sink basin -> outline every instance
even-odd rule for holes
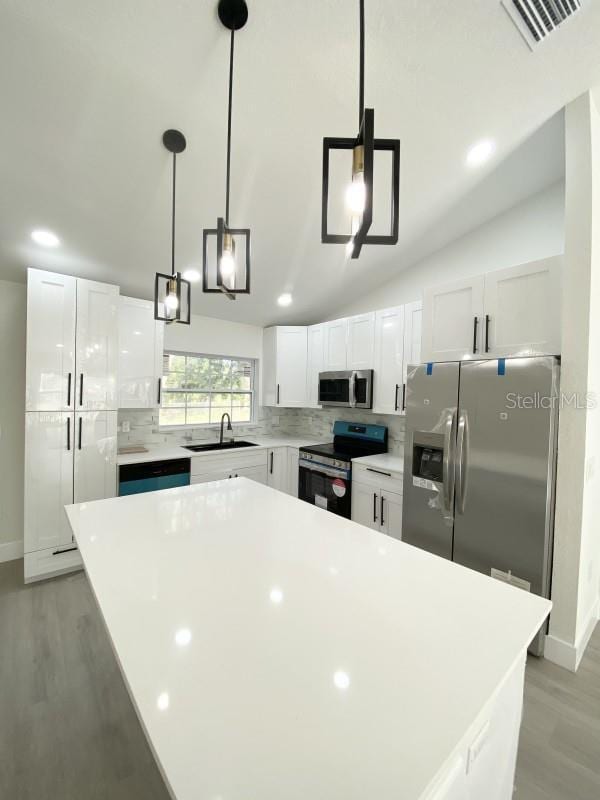
[[[256,446],[257,444],[245,441],[234,441],[232,442],[228,441],[221,444],[217,443],[213,443],[183,446],[187,449],[194,452],[217,451]]]

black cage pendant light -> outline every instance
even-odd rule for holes
[[[365,18],[364,0],[359,0],[359,24],[360,28],[359,45],[360,58],[359,73],[359,134],[353,138],[326,137],[323,141],[322,231],[322,243],[346,243],[349,257],[358,258],[364,244],[390,245],[396,244],[398,240],[399,208],[400,141],[396,139],[374,139],[374,109],[364,107]],[[338,234],[329,232],[328,218],[330,175],[330,153],[337,150],[348,151],[351,156],[351,182],[346,191],[346,206],[351,218],[350,233]],[[391,217],[389,234],[372,235],[368,233],[373,221],[373,188],[374,154],[378,151],[389,151],[392,157],[391,172]]]
[[[230,228],[230,177],[234,49],[235,31],[241,29],[247,23],[248,9],[245,0],[219,0],[218,13],[221,22],[230,32],[230,45],[226,180],[225,216],[217,218],[217,229],[204,229],[203,234],[203,293],[221,293],[233,301],[237,294],[250,294],[250,229]]]
[[[154,319],[169,323],[177,322],[190,325],[191,307],[191,285],[175,268],[175,213],[176,191],[176,156],[186,149],[186,141],[184,135],[179,131],[171,129],[166,131],[163,135],[163,143],[165,147],[173,156],[172,189],[171,251],[171,274],[156,273],[154,295]]]

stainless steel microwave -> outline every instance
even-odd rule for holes
[[[319,380],[318,401],[320,405],[341,407],[372,408],[373,380],[373,370],[354,370],[352,371],[339,371],[323,372],[319,374]]]

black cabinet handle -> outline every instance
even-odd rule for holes
[[[373,523],[377,522],[377,517],[376,513],[377,509],[377,494],[375,491],[373,494]]]
[[[67,420],[67,450],[71,450],[70,426],[70,417],[68,417]]]
[[[70,407],[71,403],[71,398],[72,378],[72,374],[73,373],[69,372],[68,375],[67,396],[68,394],[67,402],[67,406]]]
[[[273,451],[271,451],[270,456],[270,474],[273,474],[273,469],[274,455]]]
[[[477,316],[474,317],[473,334],[473,354],[477,354],[477,337],[479,320]]]
[[[372,468],[367,467],[366,470],[374,473],[388,477],[391,477],[391,473],[386,472]]]
[[[384,524],[384,497],[382,494],[381,498],[380,513],[380,523],[382,527]]]
[[[488,353],[490,348],[489,347],[489,331],[490,317],[487,313],[485,316],[485,352]]]
[[[158,407],[159,406],[161,405],[162,385],[162,378],[158,378],[157,402]]]
[[[398,409],[398,396],[399,386],[397,383],[395,386],[395,411],[399,410]]]
[[[80,407],[83,403],[83,384],[84,376],[82,372],[80,375],[80,380],[79,401]]]
[[[406,410],[406,383],[403,383],[402,402],[402,411]]]
[[[276,404],[279,405],[280,399],[280,387],[278,383],[277,386],[277,395]]]
[[[80,415],[79,419],[78,430],[78,449],[81,450],[82,448],[82,418]]]
[[[79,548],[76,546],[72,547],[66,548],[65,549],[57,550],[53,551],[52,555],[57,555],[66,553],[74,551],[75,551]]]

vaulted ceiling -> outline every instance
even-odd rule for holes
[[[544,124],[570,100],[600,80],[600,3],[590,3],[532,53],[497,0],[367,0],[366,101],[375,108],[376,135],[402,139],[400,241],[396,247],[366,247],[358,261],[346,261],[344,247],[320,243],[321,148],[323,136],[353,136],[357,121],[357,0],[249,0],[250,22],[236,37],[236,59],[231,222],[253,230],[253,294],[234,302],[193,289],[194,312],[258,324],[314,321],[386,280],[418,258],[556,179],[562,156],[556,121]],[[216,0],[123,0],[113,4],[90,0],[3,0],[0,11],[0,279],[23,280],[28,265],[119,283],[123,293],[150,298],[154,271],[170,268],[170,160],[160,141],[163,130],[175,126],[185,133],[189,146],[178,162],[178,266],[200,266],[202,233],[223,213],[228,52],[229,40],[216,15]],[[465,153],[475,141],[488,137],[497,142],[494,157],[478,171],[465,167]],[[29,240],[32,228],[55,230],[62,242],[59,248],[46,251]],[[295,303],[288,309],[278,308],[276,299],[283,291],[292,291]]]

